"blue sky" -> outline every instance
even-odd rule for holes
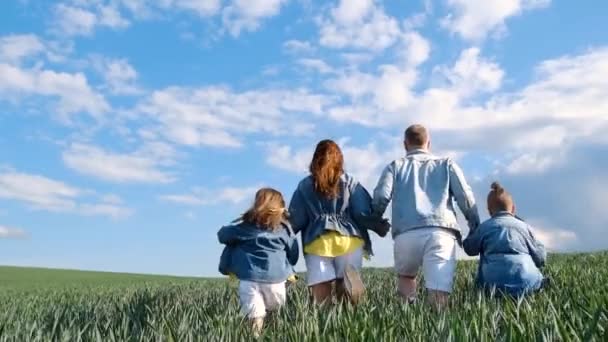
[[[534,224],[537,233],[553,251],[588,251],[608,248],[607,227],[608,169],[608,35],[608,4],[604,1],[575,2],[563,0],[325,1],[299,0],[75,0],[40,2],[3,0],[0,12],[0,264],[188,275],[215,275],[221,247],[214,236],[218,228],[232,220],[249,205],[255,190],[264,184],[280,189],[288,199],[305,172],[316,141],[329,137],[341,142],[348,170],[371,191],[384,165],[403,155],[401,137],[404,127],[417,121],[430,127],[434,152],[454,157],[462,165],[482,207],[490,182],[498,179],[514,194],[520,214]],[[375,239],[376,256],[368,265],[391,266],[392,241]]]

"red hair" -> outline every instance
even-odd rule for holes
[[[327,198],[337,198],[339,191],[340,178],[344,172],[343,167],[344,162],[342,153],[338,145],[333,140],[322,140],[317,144],[310,167],[310,172],[313,178],[315,191],[323,196]]]

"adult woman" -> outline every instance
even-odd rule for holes
[[[353,303],[358,302],[364,290],[358,271],[361,267],[363,255],[372,255],[371,243],[367,228],[374,229],[381,237],[387,234],[389,228],[387,220],[371,218],[371,198],[368,192],[351,176],[344,172],[342,152],[336,143],[330,140],[322,140],[317,146],[310,167],[310,174],[300,182],[292,197],[289,209],[290,219],[294,233],[301,232],[307,272],[307,282],[316,303],[322,303],[330,299],[332,294],[332,285],[335,285],[337,297],[343,297],[348,294]]]

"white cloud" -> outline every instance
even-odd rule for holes
[[[289,40],[283,43],[283,48],[287,53],[296,54],[304,54],[313,52],[315,49],[310,42],[306,41],[296,40]]]
[[[401,49],[406,65],[413,67],[415,67],[425,62],[429,57],[431,49],[430,43],[416,31],[407,31],[403,36],[403,46]]]
[[[14,172],[0,173],[0,198],[17,200],[26,202],[36,208],[55,210],[72,210],[75,206],[73,199],[81,195],[81,190],[69,186],[64,183],[41,176]]]
[[[11,35],[0,37],[0,63],[5,62],[11,64],[18,64],[24,58],[39,54],[45,50],[45,46],[37,36],[32,34],[23,34],[21,35]]]
[[[447,3],[452,12],[441,21],[441,25],[451,32],[459,35],[466,40],[473,41],[480,41],[490,34],[501,34],[506,30],[505,25],[505,21],[510,17],[518,15],[527,10],[544,7],[548,6],[552,0],[448,0]]]
[[[89,113],[95,117],[99,117],[110,108],[109,104],[105,101],[104,97],[96,92],[90,87],[84,74],[80,73],[74,73],[58,72],[36,68],[29,69],[0,63],[0,93],[0,97],[8,98],[34,95],[56,97],[59,99],[57,106],[58,112],[64,115],[81,112]]]
[[[374,9],[374,0],[341,0],[338,5],[338,6],[332,9],[332,15],[338,23],[343,24],[354,24],[359,22]]]
[[[193,189],[191,193],[183,194],[173,194],[161,196],[158,199],[165,201],[184,205],[195,206],[204,206],[215,205],[224,203],[237,204],[247,201],[252,201],[255,193],[261,186],[252,186],[250,187],[226,187],[219,189],[213,190],[198,188]]]
[[[114,4],[104,5],[97,1],[87,2],[72,1],[72,4],[64,3],[56,4],[53,9],[53,14],[50,25],[51,32],[61,35],[70,36],[88,36],[92,34],[97,26],[106,27],[113,29],[123,29],[129,26],[131,22],[124,18],[118,8]]]
[[[94,58],[93,63],[96,69],[100,72],[106,83],[106,85],[110,93],[117,95],[136,95],[141,93],[142,91],[137,84],[138,74],[131,64],[125,59]]]
[[[26,238],[28,235],[24,230],[0,225],[0,239],[19,239]]]
[[[484,92],[492,92],[498,89],[501,85],[504,73],[498,64],[484,59],[480,57],[480,52],[479,48],[470,48],[461,52],[460,57],[451,69],[444,71],[447,78],[463,97]]]
[[[279,13],[282,6],[288,0],[233,0],[230,4],[223,9],[222,18],[224,26],[233,37],[238,37],[242,31],[254,31],[258,29],[264,19],[275,16]]]
[[[92,201],[86,197],[91,195],[90,191],[80,189],[66,184],[62,182],[38,175],[24,173],[8,170],[0,174],[0,199],[16,200],[27,204],[32,208],[38,210],[46,210],[56,212],[66,212],[77,213],[83,215],[92,215],[105,216],[113,218],[119,218],[127,216],[132,212],[130,209],[114,204],[102,199],[102,201]]]
[[[159,169],[161,161],[154,155],[145,151],[138,151],[131,153],[119,153],[109,152],[101,148],[94,146],[82,144],[72,144],[62,155],[64,161],[66,165],[78,172],[111,182],[126,183],[130,182],[139,183],[167,183],[175,180],[171,175]]]
[[[89,35],[92,33],[97,21],[95,13],[89,11],[81,8],[75,7],[60,3],[55,6],[54,11],[54,18],[52,26],[52,30],[58,33],[70,36],[75,35]]]
[[[549,251],[559,251],[568,250],[572,245],[577,243],[578,238],[575,232],[572,231],[547,227],[541,228],[543,225],[538,226],[534,225],[532,228],[532,231],[536,238],[540,240],[545,246]]]
[[[292,152],[292,148],[285,145],[281,146],[274,143],[267,146],[267,151],[266,162],[270,165],[276,168],[300,174],[306,173],[312,157],[314,147]]]
[[[160,7],[167,8],[172,8],[192,11],[202,17],[207,17],[212,16],[216,14],[220,11],[221,7],[221,0],[160,0],[159,3]]]
[[[123,17],[120,11],[116,7],[112,6],[100,6],[97,21],[99,25],[115,29],[122,29],[127,27],[130,25],[130,21]]]
[[[577,56],[567,56],[541,62],[536,68],[534,78],[530,84],[520,89],[508,93],[499,91],[505,74],[498,64],[481,56],[478,48],[471,48],[463,51],[456,62],[451,66],[435,68],[444,81],[416,92],[418,77],[415,69],[398,67],[394,65],[383,66],[377,73],[346,72],[339,76],[330,78],[325,83],[326,88],[333,93],[342,94],[342,101],[334,104],[327,111],[333,120],[344,122],[352,122],[367,126],[388,127],[395,124],[404,125],[408,122],[420,122],[427,125],[431,130],[440,131],[442,136],[449,135],[454,139],[451,144],[465,150],[476,149],[506,150],[511,149],[532,154],[563,147],[579,139],[600,141],[599,136],[606,123],[608,108],[608,65],[608,48],[597,48]]]
[[[516,157],[515,159],[510,162],[505,171],[510,174],[533,173],[541,173],[551,167],[554,167],[561,160],[554,154],[549,154],[545,152],[543,153],[525,153]]]
[[[239,147],[244,135],[256,133],[270,133],[274,135],[302,134],[310,128],[299,115],[320,115],[327,100],[324,96],[310,93],[305,89],[282,90],[255,90],[240,92],[235,92],[226,87],[204,87],[198,88],[171,87],[154,92],[138,106],[137,111],[157,122],[157,132],[174,143],[195,146]]]
[[[313,70],[319,73],[324,74],[331,73],[333,70],[331,66],[330,66],[324,61],[320,59],[308,58],[297,59],[297,64],[307,69]]]
[[[118,205],[106,203],[99,203],[95,204],[84,204],[80,205],[78,210],[81,215],[90,216],[104,216],[116,219],[125,218],[131,216],[133,212],[131,209]]]
[[[341,0],[337,7],[333,8],[329,17],[324,17],[319,20],[320,39],[320,44],[327,47],[336,48],[345,48],[349,47],[361,49],[378,51],[383,50],[392,45],[396,42],[401,33],[400,27],[396,19],[386,14],[382,8],[370,0]]]

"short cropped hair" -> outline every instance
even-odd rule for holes
[[[429,139],[429,135],[427,129],[423,126],[419,124],[415,124],[408,127],[405,131],[404,137],[406,142],[414,146],[423,146],[427,143]]]

